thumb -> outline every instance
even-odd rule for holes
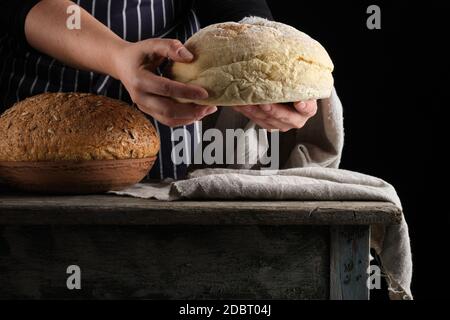
[[[174,39],[153,39],[149,41],[149,47],[152,52],[160,56],[169,58],[174,61],[181,62],[188,62],[192,61],[194,57],[192,53],[178,40]]]

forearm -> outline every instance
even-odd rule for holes
[[[29,44],[34,48],[66,64],[79,69],[94,71],[100,73],[109,74],[118,79],[114,64],[114,53],[121,48],[125,46],[127,42],[119,37],[88,13],[84,9],[80,8],[81,14],[81,25],[80,29],[70,29],[66,26],[68,17],[67,8],[75,3],[67,0],[42,0],[30,10],[25,21],[25,36]]]

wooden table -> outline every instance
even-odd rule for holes
[[[46,299],[50,298],[85,299],[145,298],[150,299],[369,299],[369,291],[366,285],[369,251],[370,226],[399,223],[401,211],[389,202],[309,202],[191,201],[165,202],[107,195],[79,196],[43,196],[4,194],[0,197],[0,298]],[[81,289],[68,290],[66,282],[71,275],[66,272],[69,265],[77,265],[81,271]]]

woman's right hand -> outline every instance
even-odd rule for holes
[[[208,93],[205,89],[198,86],[180,83],[155,74],[156,69],[167,57],[174,61],[188,63],[192,61],[194,57],[178,40],[168,39],[150,39],[134,43],[127,43],[117,48],[113,54],[113,71],[111,75],[120,80],[128,91],[133,101],[141,111],[150,115],[155,119],[164,124],[173,127],[190,124],[201,119],[207,115],[217,111],[217,106],[205,106],[189,103],[180,103],[172,99],[174,97],[192,99],[204,99],[208,97]]]

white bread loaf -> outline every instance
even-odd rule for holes
[[[334,66],[325,49],[316,41],[307,35],[288,25],[256,17],[244,18],[240,23],[231,22],[215,24],[202,29],[187,40],[185,46],[195,55],[195,60],[191,63],[174,63],[170,72],[172,79],[185,83],[195,84],[204,87],[209,93],[209,98],[204,100],[190,100],[178,99],[182,102],[192,102],[204,105],[216,105],[225,106],[254,104],[281,103],[326,98],[330,96],[333,85],[332,73]]]

